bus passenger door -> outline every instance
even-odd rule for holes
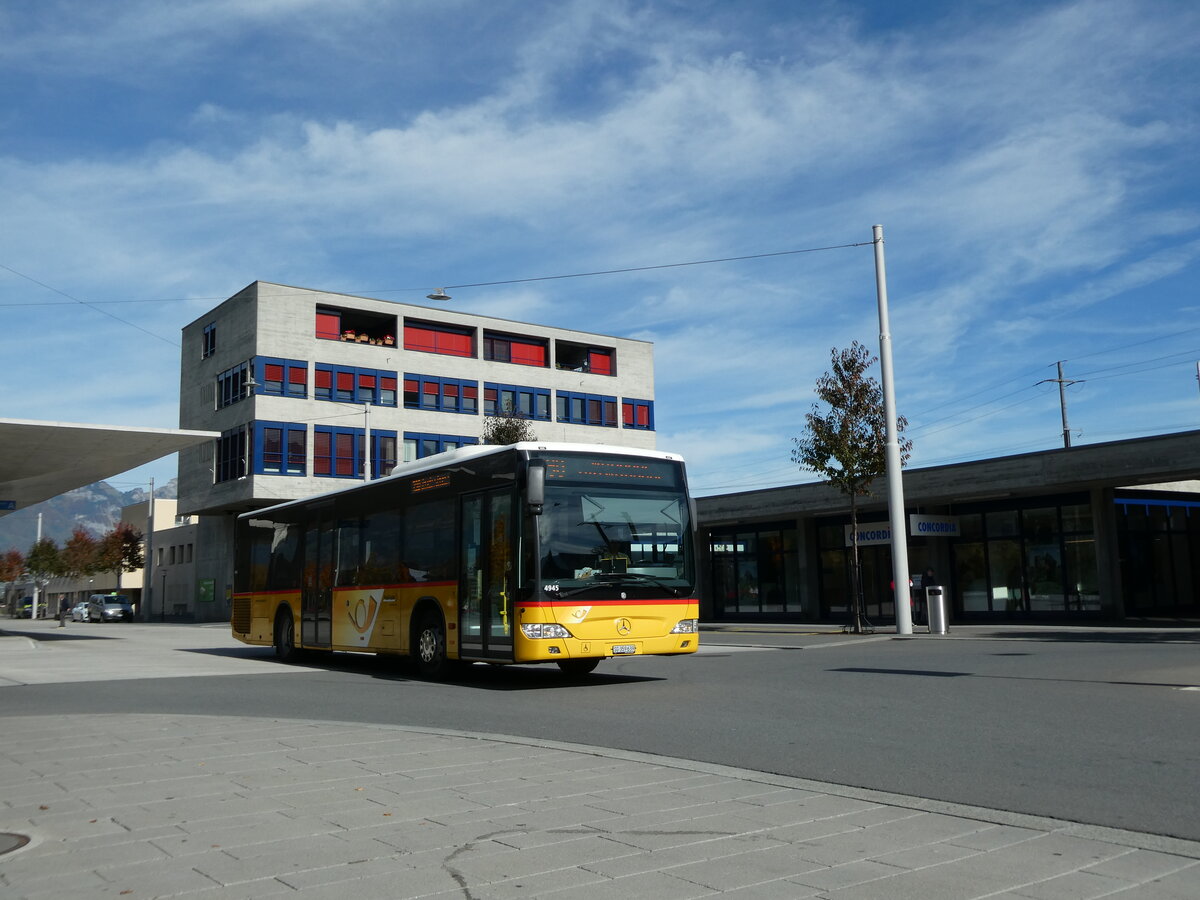
[[[511,660],[513,656],[514,609],[517,568],[515,554],[515,498],[511,489],[500,489],[463,498],[459,601],[460,648],[464,657]]]
[[[302,607],[301,641],[305,647],[327,647],[331,646],[332,587],[334,568],[334,544],[335,532],[333,520],[328,516],[322,516],[308,526],[305,535],[305,562]]]

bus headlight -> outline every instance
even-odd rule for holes
[[[686,619],[678,622],[675,627],[671,630],[670,634],[690,634],[698,632],[698,619]]]
[[[522,623],[521,627],[524,637],[532,639],[551,639],[572,638],[571,633],[563,626],[551,623],[538,623],[526,624]]]

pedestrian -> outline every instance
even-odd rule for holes
[[[70,605],[68,600],[65,595],[60,595],[59,610],[59,627],[66,627],[66,620],[70,610]]]

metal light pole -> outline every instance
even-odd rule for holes
[[[889,322],[884,254],[883,227],[876,224],[873,228],[873,240],[875,253],[878,311],[880,327],[880,358],[887,434],[886,451],[886,471],[888,482],[890,527],[891,531],[895,617],[897,634],[912,634],[908,564],[907,536],[902,478],[902,467],[895,400],[891,339]]]

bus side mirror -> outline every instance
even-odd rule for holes
[[[544,503],[546,467],[543,460],[534,460],[529,463],[527,471],[526,494],[526,503],[531,514],[538,515],[542,514]]]

